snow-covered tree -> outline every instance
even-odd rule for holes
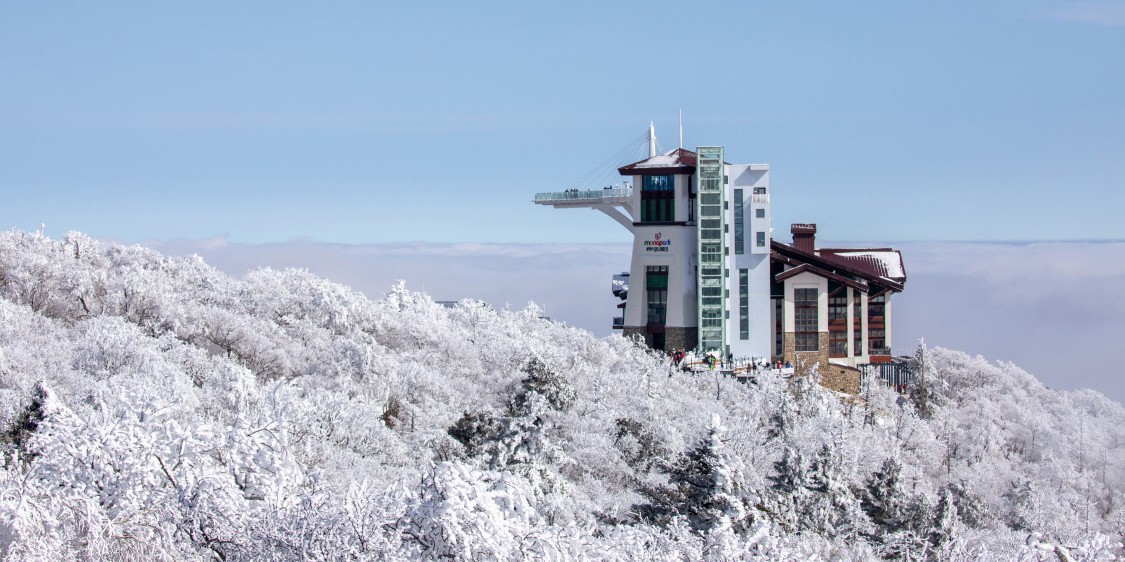
[[[7,560],[398,560],[449,555],[454,559],[693,560],[1049,559],[1102,560],[1119,556],[1125,511],[1125,408],[1095,392],[1050,390],[1017,366],[920,345],[910,397],[869,383],[860,396],[844,400],[814,384],[816,375],[786,380],[761,375],[754,384],[669,370],[661,357],[619,336],[603,338],[547,320],[537,308],[495,310],[469,299],[449,309],[400,283],[375,300],[301,270],[258,270],[233,279],[194,257],[172,258],[138,246],[104,245],[76,232],[54,241],[38,233],[0,232],[0,533],[0,558]]]

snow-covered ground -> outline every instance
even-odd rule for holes
[[[497,310],[469,300],[449,309],[399,285],[377,301],[305,272],[260,270],[234,280],[194,257],[171,258],[138,246],[105,246],[74,232],[57,242],[34,233],[0,232],[0,410],[5,464],[0,472],[0,552],[10,560],[401,560],[405,559],[830,560],[908,559],[973,560],[1112,559],[1125,530],[1125,409],[1095,392],[1050,390],[1019,368],[940,348],[918,353],[927,366],[926,389],[905,397],[872,385],[859,399],[843,399],[808,380],[762,376],[752,385],[711,373],[687,374],[618,335],[604,338],[542,318],[539,310]]]

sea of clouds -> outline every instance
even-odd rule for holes
[[[905,291],[893,300],[893,344],[896,353],[909,353],[921,337],[929,344],[955,349],[1001,361],[1013,361],[1049,386],[1066,389],[1093,388],[1118,401],[1125,401],[1125,369],[1117,351],[1125,334],[1121,321],[1125,313],[1125,242],[1048,242],[1026,243],[914,242],[891,244],[902,251],[908,277]],[[201,240],[147,241],[142,244],[170,255],[200,254],[208,263],[229,274],[240,275],[256,267],[301,268],[359,290],[370,298],[378,298],[400,279],[411,289],[423,290],[437,300],[479,299],[497,308],[522,308],[533,301],[554,319],[604,336],[612,333],[611,320],[620,301],[610,294],[610,275],[629,269],[629,244],[533,244],[431,243],[339,244],[306,241],[260,244],[233,243],[217,237]]]

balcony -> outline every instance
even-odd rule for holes
[[[752,203],[756,203],[769,204],[769,194],[752,194]]]
[[[869,347],[869,356],[891,356],[892,352],[891,348],[887,347]]]
[[[623,329],[624,325],[624,316],[620,317],[613,317],[613,329]]]
[[[622,273],[613,275],[611,285],[613,295],[623,300],[627,299],[627,295],[628,291],[630,274],[627,271]]]
[[[547,192],[535,194],[534,203],[548,205],[563,205],[572,204],[577,205],[600,204],[619,204],[631,202],[633,188],[625,188],[590,190],[574,190],[559,192]]]

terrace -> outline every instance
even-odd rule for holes
[[[607,188],[596,190],[571,190],[560,192],[547,192],[535,194],[533,202],[539,204],[556,206],[602,204],[619,205],[631,203],[632,187],[627,188]]]

